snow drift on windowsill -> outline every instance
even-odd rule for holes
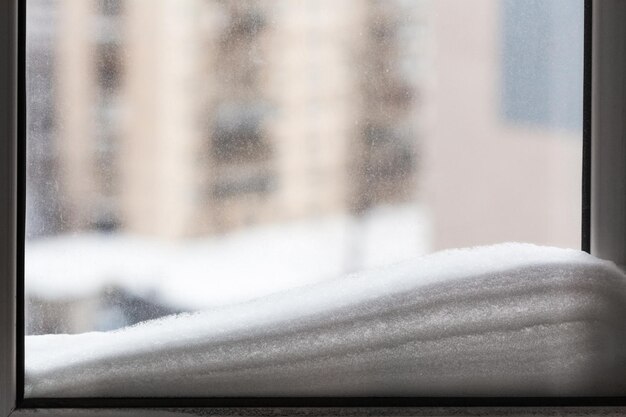
[[[578,251],[519,244],[505,244],[488,247],[446,251],[391,266],[283,292],[249,302],[196,313],[170,317],[111,332],[26,337],[25,393],[27,397],[134,396],[300,396],[569,395],[623,395],[626,391],[626,278],[614,265]]]

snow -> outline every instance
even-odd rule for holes
[[[579,251],[513,243],[484,247],[446,251],[371,270],[296,288],[247,302],[155,320],[113,332],[26,337],[25,393],[27,397],[136,396],[310,396],[563,395],[623,395],[626,390],[626,321],[626,277],[615,265]]]
[[[81,234],[52,237],[28,242],[25,255],[26,292],[30,295],[53,300],[74,299],[94,295],[112,284],[140,296],[148,296],[163,304],[182,310],[197,310],[246,301],[280,291],[337,277],[350,270],[376,267],[411,258],[427,252],[428,224],[424,209],[413,204],[375,208],[359,221],[348,215],[324,217],[303,221],[253,228],[225,235],[173,242],[121,234]]]

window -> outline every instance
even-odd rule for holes
[[[567,7],[565,2],[559,0],[522,2],[512,0],[504,2],[503,46],[502,57],[504,69],[503,76],[503,115],[509,122],[526,124],[554,126],[563,129],[579,129],[583,110],[578,106],[571,106],[576,100],[571,98],[582,96],[582,84],[576,82],[582,78],[582,67],[576,64],[582,61],[582,51],[575,42],[570,42],[574,34],[582,38],[582,27],[576,23],[582,19],[582,8]],[[536,47],[527,49],[522,45],[531,41]],[[558,54],[558,59],[546,60],[544,56]],[[511,24],[524,20],[524,24]]]
[[[606,248],[611,246],[604,245],[603,246],[601,237],[600,239],[596,240],[596,246],[602,250],[607,250]],[[601,89],[600,91],[602,91]]]
[[[217,111],[212,143],[213,155],[217,161],[231,163],[248,159],[259,160],[267,159],[269,151],[269,144],[264,140],[263,127],[264,110],[262,106],[253,104],[222,104]]]
[[[128,357],[157,354],[139,344],[114,358],[121,370],[117,378],[99,370],[93,375],[118,382],[107,387],[93,379],[77,380],[68,347],[60,347],[54,363],[37,347],[54,336],[26,336],[25,398],[166,395],[180,396],[313,395],[323,396],[376,395],[502,394],[497,387],[471,389],[466,378],[454,379],[442,363],[435,370],[443,375],[425,388],[425,380],[397,372],[385,377],[399,362],[414,375],[430,368],[407,346],[428,346],[429,332],[412,328],[416,321],[445,321],[443,314],[406,300],[401,314],[378,299],[407,299],[414,296],[393,266],[440,249],[515,241],[577,248],[580,241],[581,118],[575,131],[563,133],[549,127],[526,131],[500,123],[497,101],[486,92],[512,71],[506,51],[538,48],[548,62],[562,59],[535,38],[500,39],[500,31],[528,31],[529,21],[509,19],[506,1],[477,4],[354,0],[342,10],[320,0],[307,3],[217,1],[144,4],[129,2],[112,14],[106,4],[30,2],[27,9],[55,18],[49,38],[54,50],[49,78],[57,82],[57,98],[31,110],[53,115],[51,159],[57,167],[55,192],[61,200],[57,223],[66,221],[63,232],[25,240],[26,331],[54,328],[74,341],[97,329],[118,329],[180,311],[195,315],[162,319],[159,325],[190,326],[200,316],[226,330],[226,336],[199,328],[176,335],[177,340],[236,338],[241,327],[264,339],[265,351],[254,338],[241,346],[242,356],[214,356],[203,366],[205,384],[188,375],[191,384],[177,383],[160,374],[161,383],[135,390],[123,383]],[[538,11],[582,58],[582,1],[560,5],[580,12],[570,27],[553,27],[549,11]],[[342,294],[335,281],[349,284],[352,273],[366,274],[342,300],[317,299],[306,288]],[[290,360],[314,374],[331,375],[331,368],[343,369],[340,375],[303,384],[291,366],[273,368]],[[266,321],[221,322],[219,311],[243,316],[251,304]],[[411,283],[428,294],[428,277],[417,274],[434,258],[424,257],[415,265]],[[544,68],[555,79],[582,65],[582,59]],[[510,249],[511,255],[535,260],[533,250],[516,245],[507,249],[494,246],[492,256]],[[287,327],[319,349],[299,348],[302,342],[270,329]],[[107,356],[108,341],[85,342],[80,348]],[[329,331],[308,334],[317,317],[325,317]],[[388,321],[354,314],[363,309],[398,318]],[[369,296],[357,296],[380,279],[386,286]],[[537,381],[502,393],[534,392]],[[280,296],[286,291],[301,302],[293,309]],[[470,346],[467,337],[458,342],[457,361]],[[118,344],[129,334],[155,325],[149,323],[117,335]],[[232,376],[225,373],[212,362],[232,363]],[[333,321],[338,312],[354,321],[351,326]],[[567,107],[581,109],[582,97],[576,94]],[[31,200],[26,199],[26,224],[33,220]],[[29,314],[30,297],[45,314]],[[169,346],[172,340],[146,335],[149,340]],[[102,357],[83,358],[96,370]],[[480,302],[466,314],[485,314]],[[31,90],[27,104],[46,91]],[[396,326],[407,327],[399,336],[389,332]],[[421,74],[410,67],[426,60]],[[372,279],[363,271],[382,267]],[[501,386],[506,377],[487,374]],[[447,123],[448,113],[456,111],[455,124]],[[556,90],[548,99],[566,101]],[[283,378],[274,378],[262,370],[270,368]],[[468,23],[457,24],[459,9]],[[417,340],[403,340],[410,333],[420,334]],[[393,359],[379,359],[381,348]],[[283,305],[279,318],[271,307]],[[143,372],[133,365],[135,381]],[[554,344],[572,343],[561,336]],[[393,348],[378,346],[384,338]],[[204,352],[194,354],[198,365]],[[456,264],[454,256],[442,263]],[[241,367],[254,370],[239,375]],[[156,39],[169,39],[156,47]],[[465,188],[476,196],[463,196]]]

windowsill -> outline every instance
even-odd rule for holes
[[[170,317],[111,332],[70,335],[29,336],[26,340],[26,398],[132,397],[428,397],[443,396],[540,397],[609,396],[624,393],[624,357],[626,342],[622,317],[626,314],[626,278],[614,265],[578,251],[519,244],[505,244],[488,247],[446,251],[392,266],[295,289],[248,302],[198,313]]]

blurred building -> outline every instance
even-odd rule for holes
[[[412,68],[420,53],[424,9],[420,2],[365,0],[338,2],[330,0],[261,0],[253,2],[237,0],[30,0],[29,7],[30,86],[29,102],[29,196],[26,207],[29,238],[64,233],[121,232],[172,239],[210,235],[256,225],[347,213],[363,216],[376,205],[416,200],[420,78]],[[79,299],[48,299],[29,294],[27,314],[28,334],[106,330],[177,312],[176,308],[113,286]],[[358,267],[362,242],[351,240],[346,268]]]
[[[57,84],[54,105],[43,111],[53,112],[56,122],[53,135],[56,153],[58,204],[61,210],[55,230],[119,230],[163,237],[197,236],[239,228],[244,225],[290,220],[312,215],[345,212],[361,213],[376,204],[415,199],[418,79],[398,64],[418,52],[412,47],[421,8],[407,2],[367,0],[339,3],[326,0],[293,1],[185,0],[134,0],[66,0],[55,3],[56,20],[54,78]]]

